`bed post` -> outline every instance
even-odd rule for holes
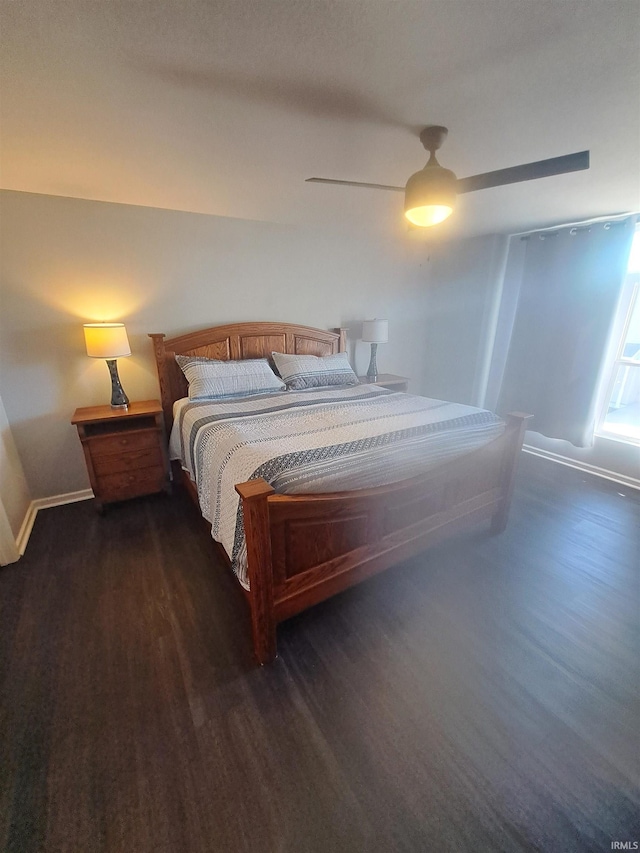
[[[347,336],[348,328],[341,327],[337,330],[339,333],[339,352],[346,352],[347,346]]]
[[[527,423],[532,417],[532,415],[516,412],[506,415],[506,443],[502,465],[501,478],[501,486],[503,490],[503,495],[498,510],[492,515],[490,532],[495,535],[503,532],[506,527],[514,488],[517,465],[523,442]]]
[[[169,435],[171,430],[173,419],[173,414],[170,377],[167,375],[166,364],[166,357],[164,341],[165,335],[162,333],[153,333],[148,335],[152,339],[160,389],[161,401],[164,414],[167,435]]]
[[[250,589],[249,602],[250,600],[254,652],[259,664],[263,665],[272,661],[276,656],[276,622],[274,616],[273,575],[269,519],[268,496],[274,493],[274,489],[261,478],[236,485],[236,491],[241,496],[243,510]]]

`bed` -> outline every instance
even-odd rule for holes
[[[516,467],[529,415],[514,413],[501,422],[489,413],[457,411],[454,404],[414,397],[368,385],[285,392],[260,396],[255,399],[202,403],[202,409],[185,401],[189,386],[175,356],[191,356],[225,361],[270,358],[272,352],[300,355],[328,356],[346,351],[346,330],[328,331],[284,323],[244,323],[214,327],[169,339],[163,334],[152,335],[165,422],[174,446],[181,444],[183,476],[185,487],[225,546],[226,558],[237,574],[250,607],[254,653],[260,665],[275,659],[277,623],[427,548],[430,544],[488,519],[495,534],[506,526]],[[385,423],[384,434],[424,442],[413,447],[421,459],[436,448],[427,470],[402,462],[388,485],[372,479],[377,451],[388,461],[394,456],[391,444],[378,451],[362,438],[349,442],[351,457],[315,460],[304,476],[287,477],[287,467],[239,462],[233,468],[233,450],[242,443],[252,460],[256,444],[267,443],[272,454],[284,444],[292,453],[276,453],[278,460],[295,453],[299,435],[287,431],[294,423],[311,425],[322,417],[322,433],[330,437],[312,442],[341,448],[342,425],[337,420],[342,409],[349,414],[350,427],[359,436],[367,436],[365,421]],[[184,438],[190,431],[206,439],[225,462],[209,464],[209,479],[196,475],[194,458],[207,458],[200,446]],[[439,418],[444,411],[446,422],[464,426],[455,454],[440,446]],[[278,434],[253,442],[249,428],[241,442],[233,430],[272,422]],[[215,491],[213,481],[226,503],[221,513],[206,497]],[[338,482],[328,491],[313,492],[315,485]],[[343,466],[343,479],[335,480],[335,470]],[[234,546],[230,519],[236,520]],[[323,479],[328,466],[334,479]],[[217,473],[224,467],[227,483]]]

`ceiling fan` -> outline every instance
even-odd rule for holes
[[[404,187],[372,183],[314,177],[305,180],[311,182],[405,192],[404,212],[407,219],[415,226],[431,226],[443,221],[452,213],[458,194],[582,170],[589,169],[589,150],[520,165],[459,179],[452,171],[443,167],[438,163],[435,153],[441,146],[448,133],[447,127],[431,125],[424,128],[420,135],[420,139],[426,150],[430,152],[430,157],[425,167],[411,176]]]

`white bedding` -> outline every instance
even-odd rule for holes
[[[262,476],[280,493],[314,493],[372,487],[409,478],[432,468],[446,460],[472,450],[492,440],[504,431],[504,423],[492,413],[460,404],[392,392],[372,385],[264,394],[240,399],[194,402],[184,399],[176,402],[170,445],[171,459],[179,459],[197,486],[202,515],[212,524],[212,536],[224,546],[242,585],[248,588],[243,520],[235,484]]]

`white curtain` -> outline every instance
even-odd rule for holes
[[[579,447],[591,446],[596,417],[596,402],[604,358],[624,279],[635,226],[635,216],[624,219],[531,234],[515,249],[520,279],[516,304],[511,293],[512,325],[508,349],[494,351],[496,361],[505,363],[493,365],[493,376],[503,373],[497,408],[498,412],[523,411],[534,415],[533,430],[551,438],[564,439]]]

